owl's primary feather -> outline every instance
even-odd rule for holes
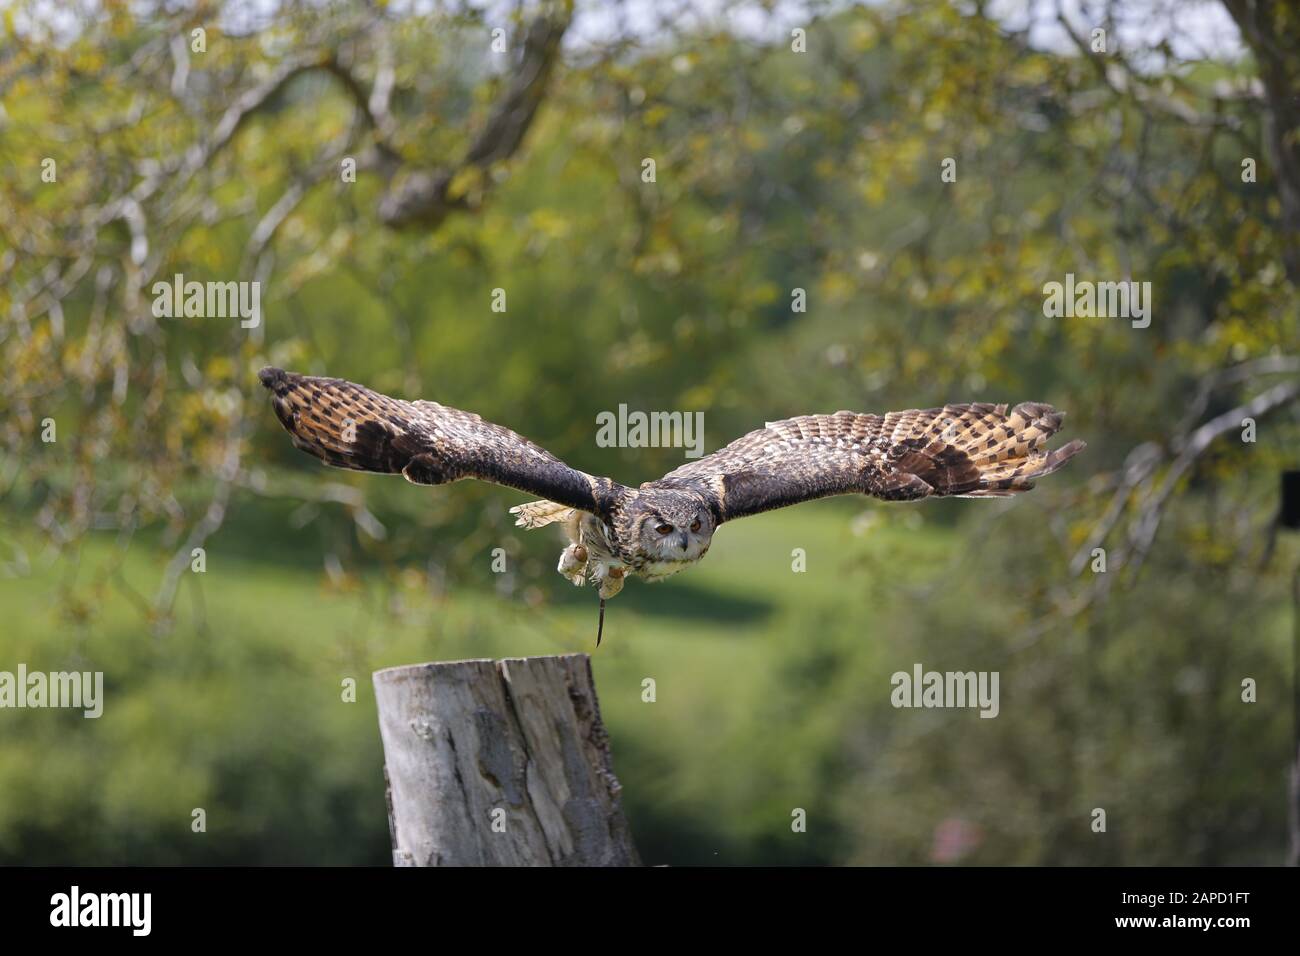
[[[739,438],[718,452],[680,467],[648,487],[692,488],[709,499],[718,523],[808,500],[847,493],[862,493],[886,500],[914,500],[930,496],[1003,497],[1031,489],[1035,479],[1054,472],[1086,445],[1078,439],[1052,452],[1043,445],[1059,429],[1064,415],[1046,404],[1026,402],[1012,408],[987,403],[965,404],[876,415],[842,411],[828,415],[808,415],[775,422]]]
[[[1032,489],[1035,479],[1055,472],[1086,446],[1078,439],[1052,451],[1045,444],[1059,430],[1064,414],[1043,403],[1026,402],[1013,406],[976,403],[874,415],[846,411],[785,419],[748,433],[718,451],[635,489],[573,469],[538,445],[479,416],[433,402],[398,400],[341,379],[311,377],[266,367],[259,377],[272,394],[275,412],[296,446],[332,466],[403,475],[412,482],[432,485],[475,477],[543,498],[511,509],[523,527],[560,523],[570,540],[557,569],[576,584],[594,582],[603,598],[618,593],[628,572],[652,581],[664,578],[700,560],[709,548],[714,530],[725,521],[831,495],[859,493],[894,502],[932,497],[1005,497]]]
[[[340,379],[305,376],[268,366],[258,374],[263,385],[271,391],[274,410],[296,447],[335,467],[378,473],[401,474],[413,483],[435,485],[466,478],[476,478],[511,487],[570,507],[596,512],[614,483],[572,469],[547,451],[506,428],[483,420],[480,416],[427,401],[402,401]]]

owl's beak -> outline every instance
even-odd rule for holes
[[[678,536],[679,543],[682,550],[686,551],[688,547],[689,541],[688,535],[684,532],[680,532]]]

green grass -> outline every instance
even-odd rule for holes
[[[647,862],[685,862],[830,859],[830,836],[769,846],[763,835],[787,833],[790,807],[807,805],[824,791],[839,718],[823,699],[832,683],[872,670],[874,604],[898,598],[868,588],[864,566],[904,554],[940,556],[948,532],[929,526],[919,532],[888,520],[863,536],[850,529],[862,506],[840,500],[750,519],[721,529],[703,565],[656,586],[634,581],[609,605],[604,645],[595,650],[595,592],[575,589],[551,572],[529,583],[530,601],[497,593],[487,544],[464,586],[432,595],[417,566],[395,580],[375,572],[336,587],[320,569],[320,547],[310,535],[255,543],[247,528],[232,524],[208,541],[205,574],[184,574],[172,630],[156,634],[138,604],[156,591],[168,552],[143,538],[119,556],[109,535],[89,535],[79,553],[44,562],[34,553],[31,573],[0,580],[4,622],[0,668],[104,670],[105,716],[96,722],[57,711],[8,711],[0,756],[0,860],[7,862],[387,862],[379,739],[369,676],[377,668],[421,661],[592,652],[597,686],[633,828]],[[520,538],[519,562],[553,564],[561,543],[552,532],[515,532]],[[807,551],[807,573],[790,569],[794,548]],[[193,809],[207,812],[207,832],[191,832]],[[342,702],[342,682],[356,680],[357,703]],[[656,681],[656,702],[641,700],[646,678]]]
[[[1291,754],[1284,677],[1289,671],[1289,616],[1277,591],[1252,604],[1223,600],[1213,572],[1171,549],[1158,557],[1165,572],[1081,624],[1069,622],[1022,648],[1023,626],[1050,606],[1035,581],[1062,581],[1066,554],[1043,529],[1051,499],[1034,495],[1005,509],[956,501],[894,507],[848,499],[816,502],[723,526],[702,566],[653,586],[632,580],[608,608],[604,646],[595,649],[596,598],[551,571],[562,543],[553,529],[527,533],[499,522],[510,500],[457,487],[438,494],[395,483],[383,517],[390,540],[367,546],[336,520],[294,527],[291,502],[242,501],[207,547],[207,572],[183,576],[172,630],[157,634],[143,611],[171,552],[143,534],[119,557],[110,535],[90,534],[78,555],[43,560],[34,535],[7,539],[0,560],[18,543],[30,549],[31,572],[0,579],[0,669],[104,670],[104,717],[94,721],[60,710],[0,710],[0,863],[388,863],[380,743],[369,674],[381,667],[440,660],[589,652],[631,827],[647,863],[930,863],[939,830],[956,823],[978,836],[961,863],[1275,863],[1284,820],[1279,794]],[[1000,671],[1002,711],[994,721],[960,710],[893,710],[889,676],[918,662],[927,668]],[[400,534],[427,542],[394,568],[358,553],[392,546]],[[323,540],[360,562],[361,573],[332,579],[323,569]],[[455,526],[429,529],[420,521],[423,507],[447,507]],[[1113,827],[1100,839],[1088,826],[1093,807],[1107,807]],[[1261,704],[1239,702],[1241,677],[1258,677]],[[491,573],[493,547],[511,553],[508,576]],[[427,556],[455,571],[444,584],[426,574]],[[807,811],[807,833],[790,830],[793,809]],[[793,549],[806,551],[807,572],[791,571]],[[190,829],[194,809],[206,811],[206,833]],[[356,703],[341,699],[347,679],[356,682]],[[642,701],[644,681],[654,680],[655,702]]]

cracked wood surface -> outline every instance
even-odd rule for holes
[[[373,674],[384,753],[394,864],[414,866],[501,865],[640,865],[622,809],[587,654],[423,664],[385,669]]]

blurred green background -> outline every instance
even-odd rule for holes
[[[707,451],[767,421],[803,412],[925,407],[951,401],[1048,401],[1069,412],[1065,432],[1089,450],[1027,497],[899,505],[835,498],[726,525],[702,566],[654,587],[633,581],[611,606],[593,670],[632,829],[647,864],[1277,864],[1286,858],[1292,706],[1289,581],[1300,545],[1272,531],[1280,470],[1298,465],[1300,120],[1290,95],[1300,77],[1300,17],[1283,3],[877,4],[380,4],[6,5],[0,63],[0,352],[0,670],[103,670],[107,700],[98,721],[55,710],[0,710],[0,864],[387,864],[389,849],[371,671],[417,661],[594,651],[596,598],[557,577],[558,533],[515,529],[506,510],[524,496],[471,482],[435,489],[326,469],[290,448],[255,377],[262,364],[337,376],[475,411],[537,440],[576,467],[637,485],[682,463],[681,449],[598,449],[595,415],[616,408],[704,411]],[[1001,714],[892,708],[890,674],[925,669],[1000,671]],[[1116,318],[1046,318],[1042,286],[1066,276],[1152,283],[1151,327]],[[263,322],[153,316],[153,282],[261,281]],[[791,832],[792,809],[808,811],[807,833]],[[190,572],[191,548],[205,548],[205,573]]]

